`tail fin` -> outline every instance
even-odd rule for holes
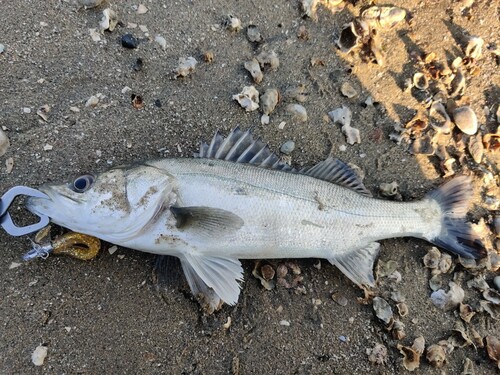
[[[471,182],[471,178],[466,176],[459,176],[441,186],[427,195],[428,198],[436,201],[440,205],[443,214],[442,219],[442,230],[438,237],[429,240],[434,244],[459,255],[465,258],[481,258],[486,255],[486,251],[482,243],[470,224],[466,222],[466,216],[469,203],[473,193]]]

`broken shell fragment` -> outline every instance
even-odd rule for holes
[[[382,195],[388,197],[392,197],[396,196],[399,192],[399,187],[398,182],[394,181],[391,183],[384,183],[380,184],[379,189]]]
[[[414,154],[431,155],[433,155],[435,151],[430,135],[425,135],[425,136],[415,139],[410,148],[410,152]]]
[[[435,121],[431,121],[431,125],[433,129],[440,133],[447,134],[451,133],[452,124],[451,120],[445,109],[444,105],[440,102],[434,101],[431,106],[429,112],[429,116]],[[437,118],[436,118],[435,114],[441,115],[441,120],[445,120],[440,124],[436,123]]]
[[[10,142],[8,137],[6,133],[3,131],[1,127],[0,128],[0,156],[3,156],[7,151],[10,146]]]
[[[440,273],[436,273],[438,274],[434,274],[429,280],[429,286],[432,291],[436,291],[443,287],[443,281],[442,277]]]
[[[454,308],[464,300],[465,294],[463,289],[457,284],[453,282],[449,282],[450,291],[446,292],[442,289],[437,290],[431,294],[431,300],[433,304],[437,307],[442,309],[446,311]]]
[[[274,289],[276,285],[273,279],[274,277],[274,269],[270,265],[266,264],[262,266],[260,261],[257,261],[251,275],[260,280],[261,284],[266,290],[270,290]]]
[[[423,258],[424,266],[427,268],[434,269],[438,268],[440,259],[441,257],[441,252],[436,247],[432,247]]]
[[[406,337],[405,326],[400,320],[395,320],[393,325],[391,333],[393,338],[396,340],[402,340]]]
[[[461,319],[468,323],[470,322],[472,318],[476,313],[472,308],[470,305],[466,304],[460,303],[459,310],[459,312]]]
[[[369,46],[372,53],[375,59],[376,63],[380,66],[384,66],[385,64],[386,59],[386,55],[382,47],[382,44],[380,39],[377,33],[373,33],[369,41]]]
[[[461,371],[461,375],[475,375],[474,366],[472,360],[468,359],[470,358],[465,358],[464,368],[462,372]]]
[[[460,130],[464,133],[469,135],[473,135],[477,132],[478,128],[478,123],[476,115],[474,111],[468,106],[465,106],[456,108],[453,112],[453,118],[455,123]]]
[[[454,77],[450,84],[450,89],[449,93],[450,97],[462,96],[464,94],[466,86],[466,82],[465,77],[462,71],[463,70],[459,68],[456,72]]]
[[[381,7],[376,6],[372,6],[361,13],[361,18],[369,24],[373,28],[390,28],[394,26],[398,23],[405,19],[406,15],[406,11],[403,9],[395,7],[389,7],[385,6]]]
[[[342,107],[329,112],[328,114],[331,119],[336,123],[338,122],[342,125],[346,125],[350,126],[351,121],[352,117],[352,113],[350,109],[347,107],[343,105]]]
[[[341,131],[345,134],[347,143],[351,145],[353,145],[356,143],[360,144],[361,143],[360,132],[357,128],[354,128],[348,125],[343,125]]]
[[[248,112],[253,111],[259,108],[259,93],[254,86],[245,86],[241,92],[232,96],[233,100],[237,100],[241,107],[242,107]]]
[[[469,40],[467,45],[465,49],[465,55],[475,60],[476,60],[480,58],[482,54],[482,48],[484,44],[484,40],[482,38],[478,37],[471,37]]]
[[[261,110],[264,115],[268,115],[273,112],[275,108],[279,101],[280,96],[278,90],[276,89],[267,89],[264,94],[260,97]]]
[[[351,51],[355,48],[361,46],[361,41],[360,43],[361,37],[357,32],[356,27],[354,22],[351,22],[343,26],[339,37],[336,41],[336,43],[340,49],[342,53],[347,53]]]
[[[352,98],[356,96],[357,94],[357,92],[352,85],[348,82],[344,82],[341,86],[340,90],[342,94],[348,98]]]
[[[426,356],[427,360],[433,367],[440,368],[446,363],[446,355],[445,351],[441,345],[433,344],[427,348]]]
[[[405,128],[410,130],[411,133],[417,137],[421,135],[424,130],[428,128],[428,122],[426,118],[421,114],[417,114],[416,116],[405,125]]]
[[[294,118],[300,121],[301,122],[306,122],[308,118],[306,108],[299,104],[289,104],[286,108],[287,112],[289,112],[292,116]]]
[[[483,292],[483,298],[485,298],[485,300],[489,301],[495,305],[500,305],[500,293],[496,291],[493,289],[488,289]]]
[[[255,43],[261,43],[263,40],[263,38],[257,26],[252,24],[249,24],[247,28],[247,38],[250,42]]]
[[[490,359],[491,359],[497,363],[497,366],[500,370],[500,340],[494,336],[490,335],[489,334],[486,338],[486,346],[488,355]]]
[[[189,57],[185,58],[179,58],[179,63],[176,72],[176,78],[181,77],[185,77],[189,75],[194,72],[197,62],[197,60],[193,57]]]
[[[285,97],[288,99],[294,100],[302,103],[306,101],[309,94],[309,92],[308,92],[305,84],[300,84],[295,87],[290,88],[285,91]]]
[[[230,31],[237,32],[241,30],[242,26],[241,21],[236,17],[232,15],[228,15],[224,21],[224,24],[226,28]]]
[[[267,281],[271,280],[273,279],[275,275],[275,271],[273,267],[271,265],[267,264],[266,264],[261,267],[261,273],[263,278]]]
[[[107,30],[111,32],[113,31],[118,23],[118,18],[116,12],[109,8],[108,8],[103,11],[103,16],[99,24],[100,29],[103,31]]]
[[[396,305],[398,312],[398,313],[401,317],[405,317],[408,313],[409,311],[407,303],[401,302]]]
[[[380,297],[375,297],[373,300],[373,308],[377,317],[386,324],[390,324],[393,319],[393,313],[392,309],[388,303],[387,301]]]
[[[261,70],[259,62],[255,59],[250,60],[252,61],[248,61],[244,63],[244,66],[246,70],[250,73],[255,83],[259,84],[262,80],[263,78],[263,74]]]
[[[429,87],[429,83],[427,78],[425,74],[418,72],[414,74],[413,79],[413,86],[420,90],[425,90]]]
[[[271,70],[276,71],[279,66],[279,59],[277,55],[274,51],[268,52],[263,51],[258,55],[256,57],[257,60],[263,68],[267,66],[269,66]]]
[[[372,349],[367,349],[366,352],[367,353],[369,362],[376,365],[385,365],[387,362],[387,354],[388,356],[387,348],[382,344],[377,343]]]
[[[484,152],[484,147],[482,141],[482,137],[479,133],[474,136],[471,136],[468,143],[468,149],[473,159],[477,164],[481,163]]]
[[[409,371],[414,371],[419,367],[420,363],[420,358],[425,348],[425,339],[421,336],[415,339],[412,347],[407,347],[400,344],[397,345],[397,348],[403,356],[403,366]]]

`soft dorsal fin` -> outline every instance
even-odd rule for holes
[[[364,196],[372,197],[371,192],[366,188],[353,170],[343,162],[330,156],[325,160],[320,162],[314,166],[302,169],[299,173],[300,173],[339,185],[350,189]]]
[[[273,153],[266,144],[259,139],[254,139],[250,129],[244,132],[237,127],[224,139],[217,130],[209,144],[202,142],[200,145],[199,153],[195,153],[193,157],[200,158],[217,159],[254,165],[259,167],[303,174],[348,188],[362,195],[371,197],[373,195],[366,188],[353,170],[340,160],[330,157],[312,167],[306,168],[298,171],[281,160],[280,157]]]

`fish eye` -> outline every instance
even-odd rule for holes
[[[82,193],[89,189],[92,185],[95,179],[94,176],[90,175],[82,175],[74,180],[72,184],[70,184],[70,189],[78,193]]]

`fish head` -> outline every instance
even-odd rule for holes
[[[46,194],[48,198],[30,197],[25,205],[33,213],[50,217],[52,222],[77,232],[91,235],[115,243],[121,243],[138,235],[161,211],[175,200],[174,183],[172,176],[160,169],[145,164],[131,167],[118,167],[97,175],[83,175],[68,183],[58,184],[45,184],[38,189]]]

